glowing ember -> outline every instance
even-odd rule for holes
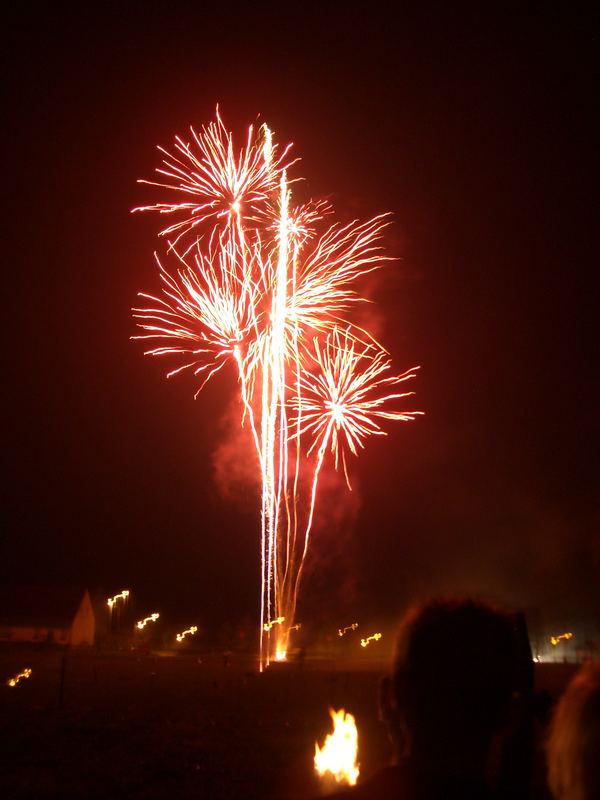
[[[130,593],[129,590],[123,590],[123,591],[108,599],[107,604],[111,610],[120,598],[125,601],[128,599]]]
[[[139,629],[143,629],[149,622],[154,622],[160,617],[159,613],[154,613],[149,616],[137,622],[135,627]]]
[[[25,668],[24,670],[12,678],[8,679],[6,683],[9,687],[15,687],[19,683],[21,679],[27,679],[31,676],[32,672],[32,668]]]
[[[550,636],[550,643],[554,646],[558,645],[561,640],[568,640],[572,638],[574,634],[571,632],[567,632],[554,636]]]
[[[372,635],[362,639],[361,640],[360,644],[363,648],[368,646],[368,644],[372,641],[377,641],[381,639],[382,638],[382,634],[378,632]]]
[[[343,637],[348,632],[356,630],[358,627],[358,623],[352,623],[352,624],[343,628],[339,629],[338,630],[338,635],[339,637]]]
[[[181,632],[176,635],[176,640],[179,642],[183,641],[187,635],[194,635],[198,630],[197,626],[191,626],[191,627]]]
[[[167,215],[171,223],[160,232],[168,242],[164,256],[156,257],[162,287],[158,295],[141,294],[147,305],[133,310],[141,333],[136,337],[150,342],[146,355],[171,357],[176,361],[166,376],[188,371],[199,379],[197,395],[209,379],[229,364],[236,373],[240,392],[241,420],[252,436],[262,487],[261,512],[261,590],[260,667],[285,656],[296,610],[298,592],[313,525],[319,478],[329,453],[334,467],[342,467],[348,484],[347,454],[357,455],[369,435],[385,435],[381,422],[411,420],[423,412],[402,410],[401,404],[411,393],[396,389],[415,376],[415,368],[395,375],[387,352],[370,334],[348,320],[354,306],[361,301],[355,281],[390,260],[380,252],[382,235],[389,222],[387,214],[362,222],[323,224],[324,217],[332,212],[327,203],[312,201],[293,207],[288,172],[295,162],[287,160],[288,146],[280,154],[269,128],[249,129],[245,145],[236,148],[217,111],[216,120],[185,138],[177,137],[171,151],[159,147],[163,157],[156,181],[142,181],[169,193],[165,201],[134,209]]]
[[[330,773],[338,783],[356,784],[359,773],[359,767],[357,762],[358,746],[358,734],[354,716],[343,709],[337,712],[330,708],[329,712],[333,722],[333,732],[327,735],[323,748],[320,748],[318,743],[315,744],[315,751],[314,764],[316,772],[321,776]]]

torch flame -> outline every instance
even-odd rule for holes
[[[141,620],[136,623],[136,627],[139,629],[143,629],[147,623],[151,622],[155,622],[159,617],[159,613],[154,613],[149,616]]]
[[[21,679],[25,678],[25,679],[29,678],[32,673],[32,668],[25,668],[24,670],[12,678],[7,681],[7,686],[13,687],[17,685]]]
[[[330,772],[338,783],[356,784],[359,773],[359,767],[357,762],[358,746],[358,734],[354,716],[342,709],[337,712],[331,708],[329,712],[333,722],[333,732],[327,735],[322,749],[317,742],[315,746],[314,766],[317,773],[322,776]]]
[[[107,604],[111,609],[116,603],[119,599],[127,600],[130,593],[129,590],[123,590],[123,591],[108,599]]]
[[[265,632],[269,632],[274,625],[279,625],[285,621],[285,617],[280,616],[263,625],[263,629]],[[277,659],[280,660],[282,659]]]
[[[558,645],[561,640],[568,640],[572,638],[574,634],[571,632],[567,632],[554,636],[550,636],[550,643],[554,646]]]
[[[194,635],[198,630],[197,626],[191,626],[191,627],[176,635],[176,640],[179,642],[183,641],[186,635]]]
[[[378,632],[372,635],[362,639],[360,643],[363,648],[367,647],[370,642],[373,641],[377,641],[381,639],[382,638],[382,634]]]

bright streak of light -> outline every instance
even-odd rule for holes
[[[123,591],[108,599],[106,604],[112,609],[119,599],[123,599],[125,601],[128,599],[130,592],[129,590],[123,590]]]
[[[191,627],[181,632],[176,635],[176,640],[179,642],[183,641],[187,635],[194,635],[198,630],[197,626],[191,626]]]
[[[355,631],[358,627],[358,623],[352,623],[352,624],[343,628],[339,629],[338,630],[338,637],[342,637],[347,633],[351,631]]]
[[[134,212],[151,210],[168,215],[174,214],[183,218],[161,230],[160,236],[176,235],[174,245],[186,234],[194,233],[198,226],[208,220],[224,222],[227,226],[236,227],[242,209],[267,202],[277,185],[278,172],[295,162],[286,164],[285,160],[291,145],[277,158],[270,131],[264,134],[264,147],[256,147],[253,127],[249,127],[246,145],[236,155],[231,134],[227,131],[217,111],[216,120],[203,127],[199,133],[190,127],[191,139],[187,142],[177,135],[172,153],[161,147],[157,148],[163,155],[162,165],[155,170],[159,178],[155,181],[141,180],[137,182],[169,190],[183,196],[181,202],[165,202],[135,208]]]
[[[21,679],[27,679],[31,676],[32,672],[32,668],[25,668],[24,670],[12,678],[6,681],[7,686],[11,687],[15,687],[19,683]]]
[[[295,631],[299,630],[302,626],[301,623],[297,623],[291,626],[290,625],[289,631]]]
[[[552,637],[550,637],[550,643],[554,646],[558,645],[560,641],[565,640],[570,640],[573,636],[573,632],[566,632]]]
[[[356,785],[359,774],[359,767],[357,762],[358,752],[358,734],[354,716],[341,709],[337,712],[330,708],[329,712],[333,722],[333,732],[326,737],[323,748],[319,746],[318,741],[315,745],[314,767],[319,776],[329,773],[335,778],[336,782]]]
[[[136,629],[142,629],[150,622],[154,622],[158,619],[160,615],[156,612],[145,618],[141,620],[136,623]]]
[[[365,221],[324,223],[332,208],[322,200],[293,205],[291,186],[300,179],[290,177],[289,146],[280,151],[268,126],[250,127],[244,144],[236,147],[217,110],[215,121],[176,140],[170,150],[160,148],[163,158],[154,181],[142,181],[168,194],[163,201],[134,209],[167,215],[170,223],[159,232],[169,244],[156,258],[161,288],[153,294],[139,294],[145,301],[133,311],[147,355],[172,359],[167,377],[186,372],[197,378],[197,395],[212,377],[229,367],[238,380],[242,422],[252,437],[261,484],[261,573],[260,654],[261,668],[286,653],[317,504],[319,477],[329,462],[343,471],[349,488],[347,454],[358,455],[370,435],[384,435],[383,422],[412,420],[423,412],[404,410],[404,401],[414,393],[400,388],[415,377],[417,368],[396,374],[386,350],[366,331],[351,322],[351,312],[363,301],[356,281],[391,260],[383,253],[382,240],[390,219],[386,213]]]
[[[269,631],[273,626],[282,624],[285,620],[285,617],[281,616],[279,617],[274,619],[264,624],[263,628],[265,632]]]
[[[377,641],[382,638],[382,634],[378,632],[365,638],[362,638],[360,644],[363,648],[367,647],[371,641]]]

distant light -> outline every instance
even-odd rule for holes
[[[265,632],[268,632],[274,625],[283,623],[285,620],[285,616],[281,616],[274,619],[267,623],[264,623],[263,628]]]
[[[380,633],[376,633],[368,637],[361,639],[360,645],[364,648],[365,647],[372,641],[377,641],[381,639],[382,638],[382,634]]]
[[[198,630],[197,626],[191,626],[191,627],[176,635],[176,640],[179,642],[183,641],[186,635],[194,635],[197,631]]]
[[[108,599],[107,604],[111,609],[116,603],[119,599],[127,600],[130,594],[129,590],[123,590],[123,591]]]
[[[149,616],[141,620],[136,623],[136,627],[139,629],[143,629],[147,623],[151,622],[155,622],[159,617],[159,613],[154,613]]]
[[[30,677],[32,673],[32,668],[25,668],[24,670],[12,678],[9,679],[6,683],[9,687],[13,687],[17,685],[21,679],[26,679]]]
[[[554,646],[558,645],[561,640],[568,640],[572,638],[574,634],[571,632],[567,632],[554,636],[550,636],[550,644]]]

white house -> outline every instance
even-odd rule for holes
[[[19,586],[1,585],[0,590],[0,641],[23,642],[43,642],[73,646],[94,644],[95,618],[89,592],[80,588],[48,586]]]

